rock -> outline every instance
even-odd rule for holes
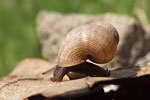
[[[109,13],[101,15],[94,15],[74,14],[63,14],[52,12],[41,11],[38,15],[36,20],[37,24],[37,28],[38,36],[42,45],[42,50],[43,56],[47,58],[52,62],[56,62],[57,60],[57,55],[59,47],[62,41],[69,31],[74,28],[80,25],[94,22],[101,21],[107,22],[113,25],[117,30],[119,32],[120,38],[118,49],[116,56],[107,66],[111,67],[115,67],[126,66],[135,64],[137,59],[144,56],[150,49],[148,45],[148,41],[150,41],[150,37],[145,37],[148,35],[147,34],[140,24],[133,18],[125,15],[120,15]]]
[[[136,64],[140,65],[145,64],[150,64],[150,52],[148,52],[145,56],[138,59],[136,63]]]

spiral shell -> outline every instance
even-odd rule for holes
[[[97,23],[87,24],[76,28],[69,32],[67,36],[63,42],[59,50],[58,57],[58,66],[65,67],[73,66],[76,65],[80,64],[84,62],[88,59],[96,63],[101,64],[106,63],[113,59],[113,58],[115,55],[117,49],[117,45],[119,40],[119,36],[117,30],[111,25],[106,23],[98,22]]]

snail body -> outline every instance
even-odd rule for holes
[[[53,79],[54,81],[58,81],[62,80],[62,77],[70,71],[72,70],[74,72],[72,67],[74,66],[74,67],[88,66],[88,64],[83,65],[85,64],[82,63],[87,63],[86,60],[88,59],[95,63],[101,64],[106,63],[112,60],[117,50],[117,45],[119,41],[119,36],[117,30],[111,25],[106,23],[98,22],[97,23],[87,24],[76,28],[69,32],[67,36],[60,47],[58,54],[58,62],[57,67],[54,73],[54,77]],[[90,68],[88,67],[84,67],[86,71],[86,68]],[[108,75],[108,73],[106,73],[104,76]],[[102,72],[102,71],[103,70],[99,71]],[[89,65],[91,66],[90,63]]]

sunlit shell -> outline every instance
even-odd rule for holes
[[[117,45],[119,40],[119,36],[117,31],[116,30],[112,25],[104,23],[98,22],[96,23],[94,23],[81,26],[74,29],[70,32],[68,34],[66,38],[63,42],[59,50],[58,57],[58,66],[65,67],[73,66],[76,65],[80,64],[84,62],[88,59],[96,63],[102,64],[105,63],[109,62],[115,55],[117,49]]]

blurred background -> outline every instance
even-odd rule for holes
[[[18,62],[27,57],[35,57],[42,58],[40,45],[36,32],[36,25],[35,20],[37,15],[40,10],[54,11],[64,13],[78,13],[95,14],[99,14],[109,12],[117,13],[122,14],[126,14],[134,17],[139,21],[140,21],[139,16],[136,11],[138,9],[144,13],[144,14],[148,20],[147,24],[148,23],[150,22],[150,0],[0,0],[0,76],[3,76],[8,74],[15,66]]]

